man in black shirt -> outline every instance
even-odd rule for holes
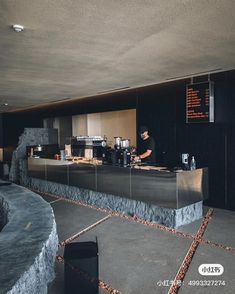
[[[140,160],[149,164],[155,164],[156,160],[155,157],[155,142],[153,138],[148,134],[148,129],[145,125],[140,128],[140,132],[139,132],[142,139],[142,142],[140,148],[140,154],[134,158],[135,161]]]

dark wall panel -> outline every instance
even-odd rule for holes
[[[71,137],[72,135],[72,116],[65,116],[67,117],[63,117],[59,118],[59,136],[60,140],[59,141],[59,145],[61,149],[64,149],[64,147],[66,140],[67,137]]]
[[[4,157],[4,161],[9,162],[11,161],[12,153],[17,146],[19,140],[19,136],[23,133],[24,129],[24,128],[31,127],[43,127],[42,123],[42,119],[38,116],[33,115],[29,113],[28,115],[17,113],[19,114],[9,113],[5,113],[7,114],[3,114],[3,135]]]
[[[223,207],[225,206],[225,159],[225,143],[226,129],[223,125],[219,126],[205,124],[203,125],[196,124],[198,125],[187,125],[177,129],[177,149],[182,152],[183,151],[195,156],[198,167],[209,167],[209,190],[210,200],[213,200],[213,205]]]
[[[150,134],[154,137],[156,144],[156,152],[157,162],[162,164],[166,163],[170,164],[174,164],[176,160],[175,152],[176,146],[176,105],[177,93],[173,94],[169,89],[165,92],[163,88],[158,91],[145,91],[143,90],[138,92],[138,110],[137,108],[138,116],[138,121],[137,126],[145,125],[149,128]],[[140,143],[140,139],[138,136],[138,146]]]
[[[185,152],[195,156],[198,167],[209,167],[209,199],[208,204],[218,207],[233,209],[235,208],[235,190],[235,126],[235,107],[235,71],[230,71],[211,75],[209,80],[214,81],[215,103],[215,123],[208,123],[186,124],[186,85],[191,83],[191,79],[164,84],[138,91],[137,126],[144,124],[148,125],[151,133],[157,142],[159,147],[158,151],[159,160],[164,162],[169,165],[170,162],[176,166],[179,154]],[[195,77],[193,83],[207,81],[208,76]]]
[[[228,185],[228,195],[227,202],[228,200],[228,205],[231,209],[235,210],[235,127],[234,125],[230,127],[229,133],[230,133],[228,137],[228,155],[227,153],[228,161],[227,171],[228,181],[227,179]]]

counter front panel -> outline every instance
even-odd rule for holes
[[[131,186],[130,188],[131,180],[131,169],[129,168],[125,168],[117,166],[112,166],[98,165],[97,168],[97,191],[109,194],[121,196],[122,197],[131,198]]]
[[[97,177],[96,165],[90,164],[84,164],[80,163],[79,166],[75,163],[74,163],[68,166],[68,184],[72,186],[76,186],[81,188],[88,189],[96,191],[97,190],[97,186],[96,175]]]
[[[47,159],[35,158],[28,158],[28,176],[54,182],[86,189],[136,200],[142,201],[146,203],[153,204],[163,207],[177,209],[200,201],[207,198],[208,192],[207,168],[199,169],[192,171],[175,172],[137,169],[130,167],[126,167],[77,163]]]
[[[68,184],[68,165],[62,164],[58,165],[54,165],[52,160],[46,160],[46,180],[63,184]]]
[[[176,175],[175,173],[159,171],[152,171],[137,169],[132,168],[131,173],[131,193],[133,199],[148,202],[146,203],[156,204],[156,200],[157,198],[158,205],[163,207],[176,208],[177,206],[176,181]]]
[[[41,179],[46,180],[46,159],[34,158],[29,158],[28,161],[28,174],[30,177],[37,178]]]

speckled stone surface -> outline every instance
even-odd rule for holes
[[[9,177],[10,180],[16,183],[19,183],[22,170],[21,165],[20,167],[19,161],[22,159],[26,159],[26,146],[32,146],[40,144],[41,145],[54,144],[58,144],[58,131],[57,129],[35,128],[25,128],[23,133],[19,138],[19,140],[18,145],[15,151],[13,152]]]
[[[0,233],[1,231],[8,221],[8,217],[9,207],[8,203],[5,201],[3,197],[0,197]]]
[[[53,212],[51,206],[38,195],[25,188],[12,184],[11,186],[0,186],[0,196],[7,202],[9,207],[8,222],[0,233],[0,293],[18,294],[25,293],[36,294],[47,293],[47,284],[54,279],[54,265],[58,242],[58,238],[56,230],[56,225]]]
[[[49,193],[70,199],[82,201],[88,204],[94,205],[98,207],[108,209],[133,216],[136,216],[140,218],[175,228],[191,222],[202,217],[202,201],[192,205],[178,209],[173,209],[165,208],[135,200],[98,192],[65,185],[57,183],[34,178],[31,178],[27,183],[30,188]]]
[[[192,222],[201,218],[202,218],[203,214],[203,201],[201,201],[175,210],[175,223],[176,223],[175,227],[177,227],[188,224]]]

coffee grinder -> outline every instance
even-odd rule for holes
[[[182,167],[184,170],[189,170],[189,154],[187,153],[182,153],[181,155],[181,159]]]
[[[119,137],[114,137],[115,142],[114,145],[114,151],[113,151],[111,156],[112,160],[112,164],[119,164],[120,166],[121,162],[121,145],[122,137],[117,136]]]

